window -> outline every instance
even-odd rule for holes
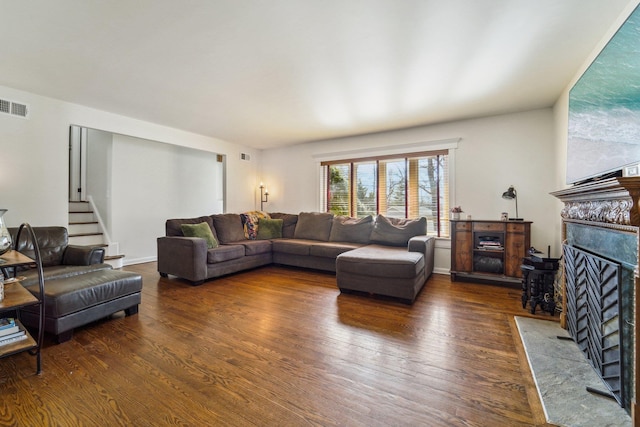
[[[323,188],[327,190],[324,202],[327,211],[339,215],[358,217],[380,214],[390,217],[405,218],[426,217],[428,224],[428,234],[444,237],[449,237],[449,206],[448,151],[441,151],[417,153],[406,155],[322,162],[323,174]]]

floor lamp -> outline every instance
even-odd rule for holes
[[[268,197],[269,193],[267,188],[261,183],[259,187],[260,189],[260,195],[261,207],[261,211],[263,211],[263,204],[267,202],[268,202]]]

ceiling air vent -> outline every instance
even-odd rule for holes
[[[0,99],[0,113],[8,114],[19,117],[26,118],[28,115],[28,108],[26,104],[19,103],[3,99]]]

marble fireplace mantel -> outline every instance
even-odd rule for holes
[[[633,342],[632,347],[633,356],[631,366],[631,400],[629,409],[635,425],[640,425],[640,408],[636,402],[640,382],[639,353],[637,334],[637,326],[639,322],[638,303],[639,293],[636,291],[640,282],[639,275],[640,255],[640,212],[639,208],[640,192],[640,177],[615,177],[581,184],[551,193],[565,204],[561,212],[562,222],[562,241],[570,244],[574,244],[603,257],[615,259],[628,269],[626,290],[630,290],[628,297],[633,310],[626,322],[632,327]],[[561,326],[566,329],[566,312],[561,314]],[[563,307],[566,307],[566,293],[563,279]]]

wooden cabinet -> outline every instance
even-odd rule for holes
[[[523,257],[527,256],[527,251],[530,246],[530,221],[475,221],[451,220],[451,281],[462,280],[515,284],[520,285],[522,276],[521,267]]]

